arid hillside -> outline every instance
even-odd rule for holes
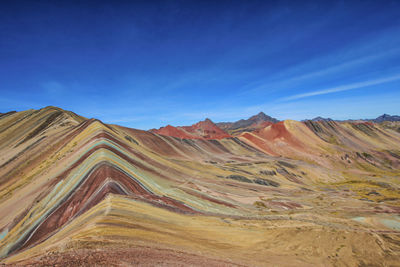
[[[400,260],[400,135],[398,122],[336,121],[266,121],[269,117],[258,115],[235,126],[215,124],[209,119],[187,127],[166,126],[158,130],[146,131],[106,124],[96,119],[89,119],[56,107],[47,107],[42,109],[0,114],[0,261],[7,266],[40,266],[44,265],[71,266],[127,266],[132,265],[155,266],[397,266]]]

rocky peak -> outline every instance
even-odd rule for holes
[[[263,112],[261,112],[249,118],[248,120],[254,122],[271,122],[275,123],[279,121],[278,120],[267,115]]]

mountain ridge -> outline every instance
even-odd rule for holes
[[[268,125],[279,122],[280,121],[267,115],[263,112],[261,112],[256,115],[251,116],[247,119],[242,119],[235,122],[224,122],[216,123],[220,128],[226,131],[230,134],[237,134],[241,132],[247,131],[251,131],[268,126]]]
[[[392,115],[384,114],[380,116],[372,120],[372,121],[380,123],[381,122],[389,121],[391,122],[396,121],[400,121],[400,116],[396,115]]]
[[[259,266],[284,262],[293,265],[304,263],[315,265],[375,264],[396,265],[400,254],[396,244],[400,241],[397,228],[400,200],[400,134],[380,124],[368,122],[304,121],[285,120],[228,138],[214,139],[199,138],[181,139],[85,118],[54,107],[17,112],[0,119],[0,262],[6,265],[71,265],[78,266],[139,264],[152,266],[167,261],[169,265],[179,265],[183,262],[197,266]],[[187,134],[198,136],[214,134],[214,123],[209,119],[185,128],[176,128]],[[309,254],[309,248],[315,245],[315,240],[319,240],[318,254]],[[340,257],[329,258],[337,253]]]
[[[162,127],[158,129],[152,129],[151,132],[158,134],[171,136],[173,137],[191,139],[219,139],[232,137],[230,135],[221,129],[208,118],[204,120],[196,123],[190,126],[179,126],[175,127],[170,125],[165,126],[167,127]]]

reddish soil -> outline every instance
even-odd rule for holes
[[[171,126],[172,125],[168,125],[165,127],[161,127],[160,129],[152,131],[155,133],[162,135],[175,137],[183,139],[196,139],[201,138],[189,134],[187,133],[183,130],[177,127]]]
[[[191,126],[187,127],[183,127],[185,130],[189,132],[200,136],[205,139],[218,139],[227,138],[231,137],[231,136],[221,129],[210,120],[206,119],[207,120],[201,121]]]
[[[241,135],[241,136],[248,140],[252,143],[257,147],[261,149],[269,154],[274,156],[278,156],[278,154],[273,151],[268,144],[264,141],[263,141],[261,137],[259,138],[249,133],[245,133]]]
[[[253,124],[248,127],[248,128],[261,129],[267,127],[271,125],[273,125],[273,123],[268,121],[263,121],[265,122],[255,123]]]
[[[274,141],[277,139],[279,139],[283,140],[290,145],[294,147],[302,148],[303,146],[301,142],[296,138],[287,130],[285,126],[284,121],[283,121],[276,123],[271,125],[271,126],[255,132],[255,134],[269,141]]]
[[[171,136],[183,139],[204,139],[208,140],[213,139],[220,139],[232,137],[221,129],[210,120],[206,119],[190,126],[175,127],[170,125],[168,125],[157,130],[152,130],[152,132],[162,135]]]

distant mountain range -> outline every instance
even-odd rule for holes
[[[317,117],[316,117],[310,120],[313,121],[334,121],[330,118],[324,118],[319,116]]]
[[[375,119],[371,120],[374,122],[379,123],[386,121],[392,121],[390,122],[396,121],[400,121],[400,116],[396,115],[392,115],[384,114],[380,116]]]
[[[279,122],[278,120],[269,116],[262,112],[258,114],[253,116],[248,119],[242,119],[238,121],[234,122],[226,122],[214,123],[208,118],[204,120],[190,126],[179,126],[175,127],[170,125],[165,126],[158,129],[151,129],[150,131],[154,133],[164,135],[176,137],[180,138],[195,139],[220,139],[236,135],[242,132],[251,132],[258,129],[264,128],[272,124]]]
[[[169,125],[156,129],[151,129],[150,131],[157,134],[185,139],[221,139],[234,136],[238,136],[247,132],[257,132],[271,125],[273,129],[280,126],[275,124],[281,122],[277,119],[269,116],[262,112],[247,119],[242,119],[235,122],[224,122],[214,123],[208,118],[190,126],[180,126],[176,127]],[[345,120],[335,120],[318,116],[310,120],[304,120],[305,124],[310,121],[315,122],[327,122],[331,121],[342,122],[371,122],[380,123],[388,121],[391,122],[395,122],[400,121],[400,116],[392,116],[387,114],[383,114],[375,119]],[[396,125],[395,129],[397,129]]]
[[[242,119],[238,121],[234,122],[224,122],[216,123],[216,125],[222,129],[230,134],[236,134],[245,131],[253,131],[257,129],[263,128],[274,123],[276,123],[280,121],[275,118],[271,117],[262,112],[261,112],[256,115],[253,116],[248,119]]]
[[[221,129],[216,125],[208,118],[204,120],[190,126],[180,126],[176,127],[169,125],[162,127],[158,129],[153,129],[149,131],[158,134],[176,137],[178,138],[195,139],[220,139],[224,138],[231,137],[230,135]]]
[[[391,122],[400,121],[400,116],[396,115],[392,115],[384,114],[374,119],[368,119],[350,120],[334,120],[330,118],[324,118],[319,116],[312,119],[310,120],[313,121],[339,121],[343,122],[350,121],[368,121],[377,123],[381,123],[387,121]],[[302,120],[305,121],[310,121],[308,120]]]
[[[243,119],[233,122],[221,122],[215,123],[209,118],[189,126],[173,126],[169,125],[156,129],[148,130],[151,132],[162,135],[175,137],[183,139],[204,139],[208,140],[213,139],[221,139],[239,135],[246,132],[252,132],[260,130],[277,123],[281,121],[277,119],[267,115],[263,111],[247,119]],[[326,118],[319,116],[309,120],[304,120],[301,122],[308,122],[310,121],[315,122],[328,121],[345,122],[372,122],[376,123],[391,122],[400,122],[400,116],[396,115],[384,114],[374,119],[346,120],[334,120],[330,118]],[[0,113],[0,118],[16,113],[16,110],[4,113]],[[394,129],[398,130],[398,125],[394,125]]]

